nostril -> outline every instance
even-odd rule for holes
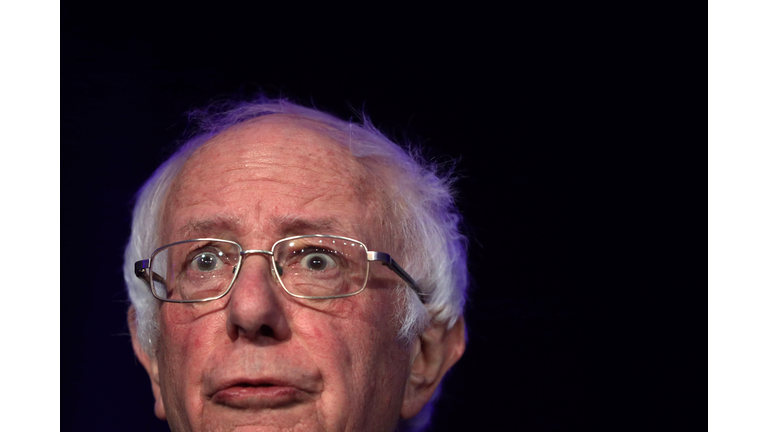
[[[269,337],[274,337],[274,331],[270,326],[266,325],[262,325],[259,330],[259,332],[262,336]]]

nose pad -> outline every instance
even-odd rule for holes
[[[277,273],[276,273],[274,268],[271,268],[271,272],[276,282],[280,280],[278,280],[278,275],[282,277],[283,271],[283,269],[279,265],[275,263],[275,267],[277,268]],[[234,274],[237,272],[238,266],[234,266],[233,269],[232,273]]]
[[[253,254],[264,254],[269,256],[266,257],[271,264],[274,263],[274,266],[270,265],[270,272],[274,278],[275,282],[279,283],[280,279],[279,279],[283,274],[283,270],[281,266],[277,262],[270,258],[272,254],[267,251],[246,251],[241,253],[242,257],[238,265],[233,266],[233,275],[237,272],[239,267],[242,263],[243,259],[247,256]]]

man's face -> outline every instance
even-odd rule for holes
[[[151,372],[162,397],[155,408],[159,416],[166,415],[173,430],[392,430],[399,415],[410,371],[412,346],[398,340],[397,278],[381,266],[372,266],[367,288],[359,295],[333,300],[303,300],[286,295],[271,272],[268,256],[252,255],[243,261],[239,276],[230,293],[220,300],[197,304],[161,304],[158,322],[161,334]],[[202,147],[191,157],[169,191],[162,222],[163,243],[208,237],[237,241],[246,249],[270,249],[275,241],[295,234],[333,234],[361,240],[372,250],[380,250],[381,236],[374,221],[381,204],[378,194],[366,187],[366,172],[348,152],[327,137],[308,128],[307,121],[278,115],[263,117],[226,131]]]

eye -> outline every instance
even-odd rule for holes
[[[220,252],[203,252],[196,255],[192,258],[191,266],[195,270],[203,272],[209,272],[223,268],[223,263],[221,258],[223,257],[224,253],[219,251]]]
[[[303,257],[301,261],[301,267],[314,271],[320,271],[336,267],[336,264],[332,257],[325,253],[319,253],[311,253]]]

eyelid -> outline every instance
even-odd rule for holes
[[[191,261],[200,255],[205,253],[216,252],[215,255],[219,256],[218,252],[222,252],[219,249],[212,247],[211,248],[210,244],[190,250],[187,254],[187,261]]]
[[[300,263],[302,262],[314,254],[321,254],[325,256],[328,256],[333,263],[333,265],[337,267],[343,264],[339,261],[343,261],[343,258],[339,258],[338,255],[329,251],[327,253],[315,251],[316,252],[311,252],[303,255],[300,261]]]
[[[229,254],[220,248],[216,247],[213,242],[210,241],[199,247],[194,248],[187,252],[183,265],[185,269],[189,267],[192,262],[194,262],[197,257],[205,253],[214,253],[219,260],[225,265],[229,265],[236,266],[240,255],[234,257]]]
[[[318,247],[311,247],[315,250],[309,252],[298,255],[297,258],[299,258],[299,264],[308,256],[314,253],[322,254],[330,258],[331,261],[333,261],[335,267],[342,269],[346,269],[350,268],[349,260],[345,257],[343,253],[326,248]]]

